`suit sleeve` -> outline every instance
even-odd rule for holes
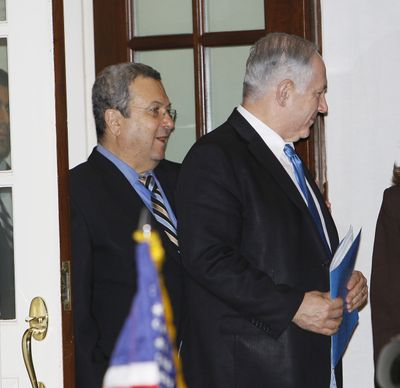
[[[400,333],[400,316],[399,312],[400,292],[400,284],[399,280],[400,266],[400,201],[399,190],[385,190],[383,201],[377,221],[372,263],[371,286],[371,310],[374,348],[374,358],[376,363],[379,353],[385,344],[389,342],[392,337]]]
[[[246,204],[243,200],[243,191],[247,189],[241,185],[240,175],[246,171],[236,171],[226,153],[215,145],[207,143],[201,145],[197,144],[190,152],[183,163],[178,182],[176,204],[178,216],[178,232],[184,267],[194,279],[215,296],[247,318],[262,321],[266,326],[271,336],[278,337],[288,326],[303,300],[304,293],[290,288],[276,286],[267,274],[253,267],[243,252],[241,245],[243,220],[246,216]]]
[[[98,332],[96,324],[91,315],[92,281],[92,252],[89,231],[83,215],[74,201],[71,201],[71,233],[72,255],[72,279],[74,330],[75,342],[76,388],[93,387],[102,387],[101,381],[97,381],[99,374],[95,369],[95,365],[93,361],[93,353],[98,337]]]

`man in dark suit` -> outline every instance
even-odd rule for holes
[[[176,233],[176,221],[173,209],[172,198],[178,171],[178,164],[164,160],[167,143],[173,129],[176,113],[173,109],[163,87],[159,73],[147,65],[128,63],[108,67],[97,77],[92,92],[93,111],[95,116],[98,144],[86,162],[71,170],[70,181],[72,237],[73,303],[76,358],[76,388],[100,388],[115,342],[129,310],[136,288],[135,245],[131,234],[138,227],[139,217],[143,208],[147,207],[153,216],[153,227],[159,231],[166,253],[166,258],[163,271],[174,312],[175,322],[179,322],[180,315],[181,269],[178,248],[172,234]],[[154,179],[167,216],[169,231],[156,220],[152,202],[152,194],[142,181],[142,177]]]
[[[242,103],[220,127],[200,139],[185,158],[178,181],[176,203],[183,264],[189,274],[185,290],[187,296],[188,322],[183,335],[182,355],[186,381],[190,388],[266,388],[327,388],[341,385],[341,375],[332,373],[330,358],[330,336],[336,332],[341,322],[344,304],[341,299],[332,300],[329,296],[329,262],[339,242],[336,228],[322,197],[309,173],[305,171],[306,181],[301,181],[289,157],[293,157],[293,142],[309,136],[310,128],[318,113],[327,113],[325,95],[327,84],[324,63],[313,44],[299,37],[275,32],[259,40],[252,49],[247,62]],[[366,301],[367,289],[365,278],[356,270],[349,281],[345,308],[352,310]],[[311,215],[311,204],[320,222]]]

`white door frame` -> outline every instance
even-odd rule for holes
[[[38,380],[43,382],[47,387],[63,387],[60,285],[60,264],[57,165],[55,111],[54,56],[53,45],[52,2],[47,0],[12,0],[7,3],[7,22],[2,27],[8,39],[8,59],[12,160],[12,172],[0,175],[0,185],[11,185],[13,190],[14,252],[16,287],[16,320],[0,323],[0,388],[30,387],[21,352],[21,338],[28,325],[24,320],[28,316],[31,299],[40,295],[47,304],[49,315],[49,327],[47,336],[41,343],[32,339],[33,358]]]

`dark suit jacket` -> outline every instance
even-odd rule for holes
[[[100,388],[116,339],[129,311],[136,288],[135,246],[131,236],[133,231],[137,229],[140,213],[144,206],[142,201],[123,174],[106,158],[94,150],[87,161],[71,170],[70,180],[72,238],[72,257],[73,303],[76,361],[76,388]],[[159,231],[166,253],[166,258],[163,271],[173,307],[176,322],[178,322],[180,313],[181,274],[180,259],[176,249],[163,232]],[[178,164],[163,160],[156,169],[155,173],[172,205],[173,192],[178,172]],[[158,229],[158,223],[154,220],[153,227]]]
[[[189,388],[266,388],[328,388],[330,381],[330,337],[304,331],[291,322],[302,301],[305,292],[313,290],[329,291],[329,255],[326,251],[307,207],[292,180],[258,134],[238,112],[234,111],[225,124],[198,141],[190,151],[182,166],[177,189],[178,232],[180,237],[183,264],[189,274],[186,286],[189,322],[184,331],[182,353],[185,375]],[[312,179],[307,177],[317,195],[322,209],[333,249],[338,245],[338,238],[334,223]]]
[[[370,298],[373,335],[374,355],[375,362],[383,346],[389,342],[392,337],[400,333],[400,284],[399,280],[400,270],[400,186],[394,186],[385,190],[381,207],[376,226],[375,240],[374,244],[372,265]]]
[[[3,226],[0,223],[0,319],[15,319],[15,295],[14,272],[14,265],[13,248],[7,241]]]

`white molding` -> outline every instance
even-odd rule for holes
[[[64,2],[64,18],[65,40],[67,95],[68,132],[69,154],[69,165],[72,167],[86,160],[89,153],[96,141],[94,123],[92,116],[91,101],[91,88],[95,78],[93,16],[92,2],[81,0],[69,0]]]

